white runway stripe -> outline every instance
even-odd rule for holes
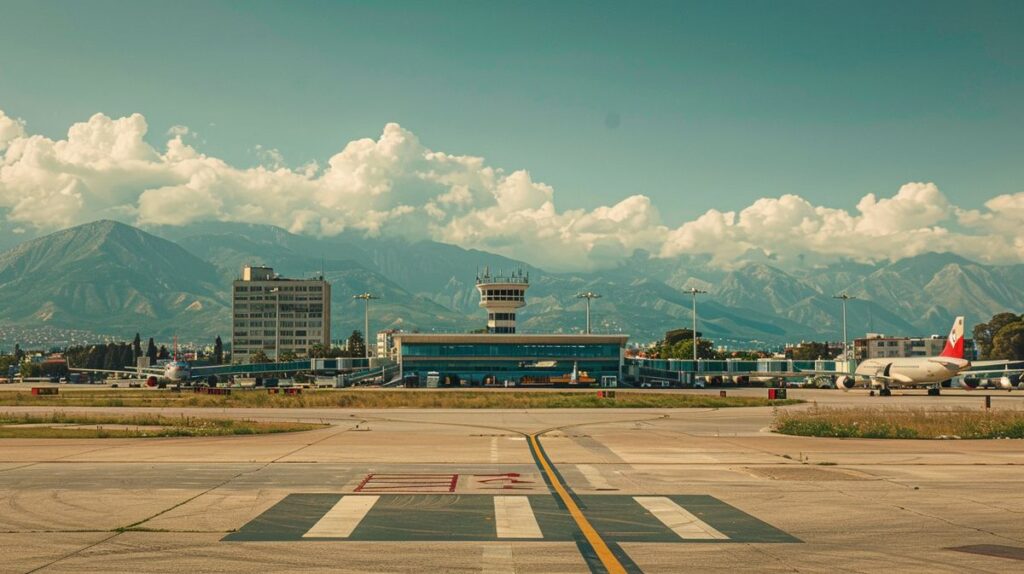
[[[490,462],[495,463],[499,462],[499,457],[498,438],[494,436],[491,440],[490,449]]]
[[[667,497],[634,497],[634,500],[650,512],[661,522],[683,539],[710,539],[724,540],[729,538],[683,508]]]
[[[544,538],[537,522],[528,498],[524,496],[494,496],[496,534],[498,538]]]
[[[343,497],[311,528],[302,536],[306,538],[348,538],[372,508],[379,498],[378,496],[371,496],[357,495]]]

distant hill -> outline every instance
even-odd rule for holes
[[[9,323],[28,326],[42,324],[112,333],[158,330],[200,340],[229,335],[230,284],[245,263],[269,264],[285,276],[300,277],[324,273],[333,286],[332,330],[336,339],[362,328],[362,303],[351,296],[368,290],[382,297],[372,303],[371,332],[386,327],[425,331],[467,331],[484,326],[485,319],[474,284],[477,269],[523,269],[531,275],[528,304],[518,315],[522,332],[580,332],[584,325],[584,303],[574,296],[585,289],[603,294],[592,306],[595,332],[626,332],[641,342],[659,339],[666,330],[690,325],[692,299],[682,291],[694,285],[709,291],[699,299],[700,329],[718,341],[733,344],[752,341],[774,343],[811,339],[836,341],[841,335],[841,305],[831,297],[843,290],[858,298],[848,304],[850,337],[872,332],[913,335],[944,334],[956,314],[966,314],[970,326],[1002,310],[1024,311],[1024,266],[986,266],[953,255],[935,253],[874,265],[846,261],[822,268],[782,269],[766,261],[751,262],[726,270],[712,267],[703,256],[656,259],[641,251],[614,269],[583,273],[552,273],[506,257],[435,242],[366,237],[352,232],[329,238],[303,237],[269,225],[212,223],[150,229],[152,234],[119,223],[100,221],[31,240],[0,255],[0,316]]]
[[[32,240],[0,254],[0,317],[12,324],[84,329],[106,333],[146,331],[155,335],[169,336],[175,333],[220,332],[228,318],[230,303],[223,284],[214,267],[176,244],[127,225],[111,221],[97,221]]]

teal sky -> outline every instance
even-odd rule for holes
[[[241,166],[256,163],[255,144],[279,149],[289,165],[325,160],[353,138],[378,137],[386,121],[398,122],[436,151],[484,156],[492,166],[529,170],[535,180],[554,185],[559,209],[610,204],[636,192],[650,196],[667,224],[678,224],[711,208],[741,209],[760,197],[796,192],[816,204],[850,208],[867,192],[889,196],[908,181],[934,181],[955,204],[974,208],[994,195],[1024,192],[1024,2],[834,2],[821,1],[612,3],[538,2],[99,2],[0,1],[0,109],[27,122],[29,132],[62,138],[69,125],[100,111],[115,117],[139,111],[148,118],[152,143],[163,143],[168,127],[183,123],[199,133],[198,150]]]

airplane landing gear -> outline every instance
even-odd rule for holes
[[[879,396],[890,396],[892,395],[892,391],[888,387],[884,387],[879,390]]]
[[[937,386],[935,387],[929,387],[927,392],[928,396],[940,396],[941,392],[941,389]]]

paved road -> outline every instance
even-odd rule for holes
[[[1024,569],[1013,550],[1024,548],[1024,451],[1019,441],[883,441],[798,438],[768,434],[772,408],[712,410],[374,411],[256,409],[240,411],[164,409],[168,412],[331,422],[330,428],[302,434],[192,439],[0,440],[0,572],[207,572],[585,572],[733,572],[741,569],[774,572],[1009,572]],[[868,397],[862,393],[794,391],[817,403],[981,408],[979,395]],[[995,408],[1024,408],[1017,395],[993,393]],[[952,549],[977,546],[985,555]]]

